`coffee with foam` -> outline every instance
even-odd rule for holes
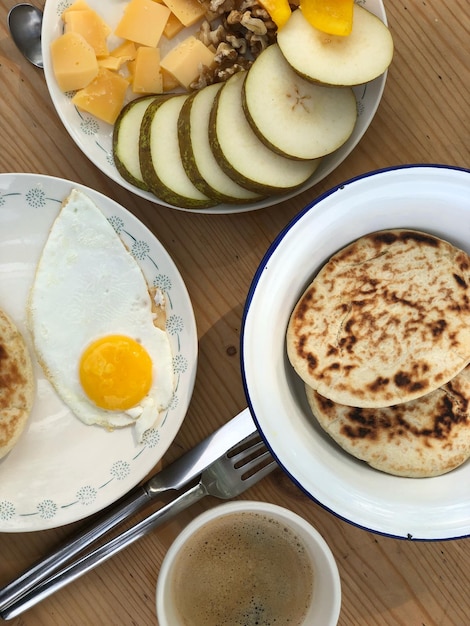
[[[296,533],[284,523],[268,514],[252,512],[240,512],[217,518],[199,529],[184,546],[178,555],[172,568],[171,583],[174,604],[178,614],[178,624],[186,626],[267,626],[273,624],[282,624],[292,626],[302,624],[311,604],[314,585],[314,574],[306,546]]]

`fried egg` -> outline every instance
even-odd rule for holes
[[[28,318],[37,357],[55,391],[77,417],[87,425],[97,424],[108,429],[133,425],[140,441],[145,430],[157,424],[160,412],[169,407],[174,389],[174,378],[171,347],[167,333],[156,325],[156,319],[148,285],[140,267],[105,216],[86,194],[74,189],[64,203],[52,227],[38,263],[29,301]]]

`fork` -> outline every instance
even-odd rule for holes
[[[245,408],[229,421],[170,464],[151,476],[143,483],[135,487],[113,504],[106,508],[97,516],[86,523],[75,533],[69,536],[52,550],[48,555],[25,570],[16,578],[0,589],[0,618],[4,609],[11,605],[42,581],[48,578],[65,564],[71,562],[75,557],[88,551],[105,537],[110,537],[117,527],[157,501],[161,503],[163,495],[167,503],[169,494],[174,497],[199,477],[204,470],[220,456],[237,443],[256,432],[256,428],[249,409]]]
[[[186,490],[173,500],[114,537],[59,570],[48,578],[40,582],[32,589],[1,611],[0,615],[4,620],[16,617],[42,600],[102,563],[177,514],[208,495],[222,499],[229,499],[241,494],[271,472],[277,465],[257,432],[237,444],[203,471],[197,484]]]

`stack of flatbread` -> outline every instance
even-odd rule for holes
[[[287,331],[287,352],[292,365],[305,384],[308,401],[314,415],[324,430],[346,451],[382,471],[399,476],[418,477],[436,476],[456,468],[470,457],[470,291],[470,258],[468,254],[445,241],[429,234],[412,230],[396,229],[372,233],[362,237],[338,252],[326,263],[300,298],[291,316]]]
[[[0,309],[0,458],[4,457],[16,444],[27,423],[32,408],[34,396],[34,376],[29,352],[22,336],[11,319]]]

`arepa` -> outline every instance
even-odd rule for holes
[[[0,308],[0,459],[9,453],[18,441],[26,425],[31,412],[34,398],[34,376],[29,352],[23,338],[13,321]]]
[[[414,230],[396,229],[376,232],[363,236],[335,254],[323,267],[301,297],[292,313],[287,330],[287,351],[291,364],[304,382],[325,397],[341,404],[366,408],[383,407],[410,401],[433,391],[453,378],[470,362],[470,259],[467,253],[432,235]]]
[[[427,395],[412,401],[380,409],[355,408],[335,403],[325,398],[307,386],[306,391],[308,401],[314,415],[321,426],[341,448],[353,456],[366,462],[374,468],[393,475],[417,478],[436,476],[446,473],[460,466],[470,457],[470,365],[450,381]]]

